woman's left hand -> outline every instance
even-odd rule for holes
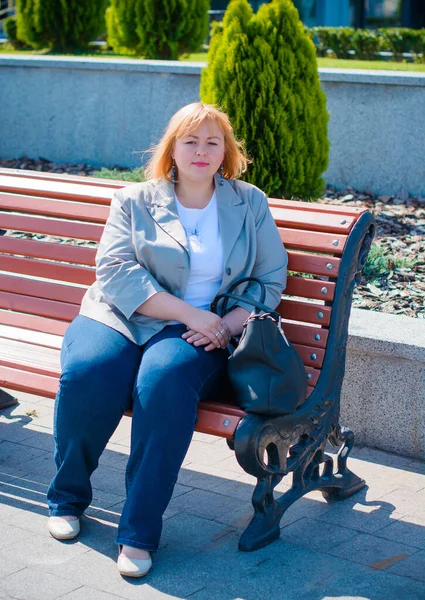
[[[196,346],[206,346],[204,351],[208,351],[216,349],[215,345],[211,343],[210,339],[202,334],[195,331],[190,329],[182,335],[182,338],[186,340],[187,342]],[[223,329],[222,336],[223,340],[220,344],[220,347],[223,349],[227,347],[229,343],[231,338],[231,334],[230,330],[227,325],[223,323]]]

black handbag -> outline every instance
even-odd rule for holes
[[[280,326],[280,316],[278,312],[271,309],[264,304],[266,292],[263,282],[259,279],[247,277],[237,281],[230,287],[228,292],[218,295],[213,301],[210,308],[212,312],[217,313],[217,305],[222,299],[221,317],[228,312],[228,302],[231,298],[251,305],[255,308],[244,324],[239,343],[229,358],[228,372],[238,405],[247,412],[272,416],[286,415],[295,412],[298,406],[305,401],[307,389],[307,377],[303,363],[298,353],[286,338]],[[257,282],[261,289],[260,300],[257,302],[234,293],[235,289],[243,282]]]

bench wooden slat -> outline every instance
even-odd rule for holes
[[[338,215],[332,213],[312,212],[301,210],[294,204],[286,208],[271,206],[270,209],[273,217],[278,226],[301,229],[308,228],[309,231],[318,231],[332,233],[336,233],[348,235],[351,228],[356,219],[352,217],[345,216],[343,219]]]
[[[50,398],[55,398],[57,391],[59,382],[57,378],[47,376],[36,373],[29,373],[24,370],[0,365],[0,387],[3,387],[14,390],[24,391],[28,393]]]
[[[95,266],[96,248],[85,247],[81,246],[62,243],[48,242],[4,236],[0,236],[0,252],[38,258],[44,258],[52,260],[70,262],[82,265]],[[336,277],[338,274],[340,259],[335,257],[326,256],[290,251],[288,253],[288,269],[293,271],[321,276],[329,276]],[[332,270],[327,269],[327,265],[332,265]]]
[[[341,259],[335,257],[296,252],[290,250],[288,253],[288,270],[303,273],[307,273],[315,275],[336,278],[338,274]]]
[[[296,349],[300,356],[305,366],[308,366],[320,369],[323,363],[324,356],[325,354],[325,350],[320,348],[314,347],[310,347],[297,344],[293,344],[294,348]]]
[[[95,270],[84,267],[74,266],[70,265],[31,259],[32,258],[22,258],[0,255],[0,270],[34,276],[80,284],[90,286],[95,280]]]
[[[19,312],[67,321],[71,321],[79,312],[79,307],[75,305],[66,303],[43,299],[7,292],[0,292],[0,308],[7,309]]]
[[[90,266],[95,266],[96,248],[85,247],[81,246],[62,243],[49,242],[5,236],[0,236],[0,252],[30,257],[50,259],[50,260],[67,262]]]
[[[0,366],[7,368],[18,368],[26,373],[30,373],[47,376],[52,378],[59,379],[60,373],[60,367],[59,372],[55,369],[39,365],[29,364],[25,362],[19,357],[4,358],[0,355]]]
[[[317,202],[302,202],[302,210],[309,212],[316,212],[331,213],[339,215],[341,220],[346,216],[351,217],[356,221],[362,213],[367,211],[366,209],[359,207],[350,207],[331,204],[324,204]],[[271,198],[268,200],[270,207],[283,208],[293,208],[295,203],[299,201]]]
[[[97,204],[109,205],[115,189],[90,185],[85,185],[84,183],[53,181],[46,179],[25,179],[21,177],[17,177],[0,175],[0,189],[4,192],[23,194],[27,194],[49,198],[63,199],[84,202],[91,202]]]
[[[15,194],[0,194],[0,209],[22,213],[27,213],[53,217],[67,218],[105,224],[110,212],[109,207],[92,204],[85,204],[69,201],[59,201],[52,199],[47,199],[34,196],[26,196]]]
[[[0,365],[21,369],[26,371],[45,375],[59,379],[61,367],[60,366],[60,349],[47,348],[39,345],[35,346],[31,343],[8,339],[1,338],[0,351]],[[34,361],[34,354],[35,352],[38,360]]]
[[[49,318],[15,312],[11,312],[6,310],[0,310],[0,324],[13,327],[26,329],[32,331],[61,336],[63,336],[70,323],[68,322],[55,320]]]
[[[333,234],[297,229],[293,229],[278,227],[279,234],[286,248],[312,251],[316,253],[329,253],[337,255],[341,255],[343,252],[347,238],[348,237],[340,234]],[[336,241],[339,244],[335,245]]]
[[[0,227],[7,230],[37,233],[69,238],[81,239],[95,241],[99,241],[103,230],[103,226],[99,224],[91,224],[73,221],[63,221],[55,219],[41,218],[2,213],[0,216]]]
[[[287,286],[283,293],[287,295],[309,298],[329,301],[333,300],[336,284],[332,282],[325,282],[299,277],[289,276],[287,279]]]
[[[0,274],[0,290],[6,292],[11,292],[17,294],[29,295],[33,297],[57,301],[80,306],[83,297],[87,288],[80,288],[68,285],[64,285],[19,277],[4,275]]]
[[[329,330],[325,328],[321,328],[305,325],[289,323],[282,319],[282,327],[287,338],[293,343],[321,348],[325,348],[326,346]]]
[[[16,169],[12,169],[0,168],[0,175],[25,178],[28,179],[36,179],[69,182],[73,182],[81,184],[83,176],[77,175],[44,172]],[[128,185],[134,182],[119,181],[108,179],[86,176],[84,176],[84,185],[93,185],[99,187],[103,187],[119,189]]]
[[[61,370],[60,365],[60,349],[56,346],[46,346],[45,342],[21,340],[18,336],[22,329],[15,328],[17,337],[11,337],[11,334],[0,334],[0,365],[14,368],[18,368],[26,371],[59,378]],[[318,368],[306,367],[306,372],[309,376],[309,385],[314,387],[317,382],[320,372]],[[36,352],[37,360],[34,361],[34,352]]]
[[[330,324],[331,309],[330,307],[317,304],[285,299],[280,302],[280,303],[277,309],[282,317],[289,320],[296,321],[307,322],[326,326]],[[319,316],[319,312],[322,316]]]

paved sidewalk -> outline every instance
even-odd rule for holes
[[[352,454],[351,469],[366,479],[368,487],[343,503],[326,503],[320,493],[311,493],[289,509],[283,520],[281,539],[258,552],[242,553],[237,551],[237,539],[252,513],[250,501],[254,480],[243,472],[223,440],[196,433],[184,463],[174,496],[166,513],[161,549],[154,557],[154,568],[143,580],[125,580],[117,573],[114,537],[124,498],[124,471],[129,450],[130,420],[125,417],[114,434],[93,478],[94,500],[82,522],[82,533],[77,541],[62,543],[50,537],[46,528],[47,516],[45,493],[54,470],[52,431],[53,401],[19,393],[20,405],[0,412],[0,599],[32,600],[93,600],[189,598],[193,600],[343,600],[425,600],[425,463],[366,448],[358,448]]]

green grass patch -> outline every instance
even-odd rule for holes
[[[131,182],[142,182],[146,180],[143,169],[141,168],[136,168],[132,170],[123,171],[116,169],[103,168],[95,172],[90,176],[104,179],[108,179],[121,180]]]
[[[365,266],[363,267],[362,274],[366,281],[371,282],[378,280],[384,277],[389,277],[392,273],[398,269],[407,268],[412,268],[416,263],[418,259],[409,259],[391,256],[386,254],[384,249],[376,244],[372,244]]]
[[[361,60],[349,60],[317,57],[319,68],[333,68],[379,70],[413,71],[420,72],[425,72],[425,63],[394,62],[382,60],[371,61]],[[114,52],[106,47],[95,47],[79,52],[75,52],[71,54],[59,54],[52,52],[47,49],[35,50],[16,50],[8,43],[4,43],[0,45],[0,53],[27,55],[45,55],[93,57],[98,58],[130,58],[142,60],[142,58],[132,55],[118,54]],[[205,51],[183,56],[180,60],[184,61],[201,62],[207,62],[207,52]]]
[[[378,70],[414,71],[425,72],[425,64],[418,63],[396,62],[380,60],[375,61],[359,60],[351,60],[327,58],[318,57],[318,64],[319,68],[336,68],[355,69]]]

